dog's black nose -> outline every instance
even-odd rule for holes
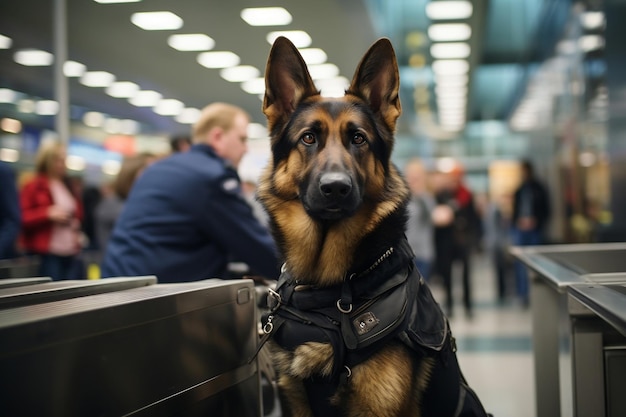
[[[331,198],[342,199],[349,195],[352,189],[352,183],[350,178],[347,174],[340,172],[330,172],[322,175],[319,182],[320,191],[324,197]]]

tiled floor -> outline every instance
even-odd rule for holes
[[[474,314],[471,319],[465,317],[461,304],[462,297],[460,280],[455,287],[455,315],[450,321],[452,331],[457,340],[458,356],[462,370],[469,384],[476,391],[487,411],[497,417],[535,417],[534,367],[532,355],[530,310],[524,308],[513,300],[509,300],[501,306],[496,303],[496,286],[491,266],[483,255],[475,255],[472,260],[472,291],[475,308]],[[441,289],[434,280],[430,286],[437,301],[443,301]]]

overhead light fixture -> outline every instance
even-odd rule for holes
[[[204,51],[211,50],[215,45],[215,41],[207,35],[198,33],[196,34],[175,34],[168,37],[168,45],[177,50],[182,51]]]
[[[460,41],[468,40],[471,36],[471,27],[465,23],[444,23],[440,24],[433,24],[428,29],[428,36],[432,42]]]
[[[45,116],[56,115],[59,109],[59,103],[53,100],[41,100],[36,102],[35,111],[36,114]]]
[[[466,19],[472,16],[473,10],[472,4],[468,1],[431,1],[426,4],[426,9],[425,9],[427,17],[431,20],[447,20]]]
[[[84,170],[86,166],[86,162],[84,158],[80,156],[74,155],[69,155],[66,157],[65,164],[67,168],[68,169],[74,171],[80,171]]]
[[[327,55],[323,49],[317,48],[304,48],[299,50],[300,53],[306,64],[310,65],[321,64],[325,63],[327,59]]]
[[[328,78],[333,78],[339,75],[339,68],[335,64],[329,63],[324,63],[326,64],[309,65],[308,69],[312,79],[316,80]]]
[[[139,107],[151,107],[157,104],[162,97],[161,93],[151,90],[143,90],[138,92],[132,97],[128,101],[133,105]]]
[[[321,95],[325,97],[342,97],[345,95],[345,91],[349,86],[349,80],[345,77],[340,76],[338,77],[315,80],[316,87],[320,89]]]
[[[204,52],[199,54],[197,58],[198,63],[203,66],[207,68],[225,68],[229,67],[236,66],[241,62],[239,56],[232,52],[228,51],[212,51],[210,52]]]
[[[436,43],[430,46],[430,53],[433,58],[438,59],[455,59],[466,58],[470,56],[471,50],[469,44],[462,42],[452,42],[448,43]]]
[[[14,61],[22,65],[27,66],[48,66],[52,64],[54,60],[54,56],[50,53],[42,50],[32,49],[26,49],[15,52],[14,57]]]
[[[0,103],[15,103],[16,99],[17,99],[17,93],[13,90],[5,88],[0,88]]]
[[[579,38],[578,43],[580,49],[584,52],[588,52],[599,49],[603,48],[605,44],[604,38],[600,35],[584,35]]]
[[[589,11],[581,14],[580,17],[581,23],[584,29],[589,30],[593,30],[598,29],[604,26],[605,22],[605,16],[604,12],[598,11]]]
[[[109,72],[103,71],[88,71],[83,74],[80,78],[80,83],[86,86],[91,87],[106,87],[112,84],[115,80],[115,76]]]
[[[19,151],[15,149],[7,148],[0,148],[0,160],[7,162],[13,163],[18,161],[19,159]]]
[[[133,97],[139,90],[139,86],[133,82],[123,81],[115,82],[108,86],[106,90],[107,94],[113,97],[120,98],[126,98]]]
[[[250,79],[256,78],[260,76],[260,71],[256,67],[248,65],[241,65],[237,66],[225,68],[220,71],[220,76],[227,81],[232,82],[241,82],[246,81]]]
[[[265,91],[265,78],[261,77],[253,79],[241,83],[241,88],[246,92],[250,94],[263,94]]]
[[[163,99],[158,102],[154,108],[154,111],[158,114],[166,116],[174,116],[179,114],[184,108],[184,103],[179,100],[173,99]]]
[[[6,132],[11,133],[17,134],[18,133],[22,130],[22,124],[19,120],[11,118],[4,118],[0,120],[0,129]]]
[[[185,108],[174,118],[178,123],[185,124],[193,124],[197,122],[200,118],[201,114],[201,110],[194,108]]]
[[[468,85],[469,78],[467,73],[462,74],[435,74],[435,81],[436,85],[440,86],[451,87],[459,87]]]
[[[468,91],[467,86],[455,87],[440,86],[436,86],[435,91],[438,97],[444,98],[461,97],[466,97]]]
[[[137,26],[145,30],[175,30],[181,28],[183,25],[183,21],[180,17],[173,13],[168,11],[159,11],[155,12],[143,12],[133,13],[131,16],[131,22]]]
[[[312,42],[310,35],[306,32],[301,30],[294,30],[290,31],[275,31],[271,32],[267,35],[266,39],[271,45],[278,37],[283,36],[290,40],[297,48],[305,48],[310,46]]]
[[[27,114],[35,112],[36,104],[34,100],[30,99],[23,99],[18,101],[17,106],[18,111],[22,113],[27,113]]]
[[[113,176],[117,175],[120,171],[121,167],[121,162],[116,160],[105,160],[102,164],[102,172],[107,175]]]
[[[74,61],[66,61],[63,66],[63,72],[66,77],[79,77],[83,75],[86,71],[86,67],[84,64]]]
[[[121,120],[116,118],[109,118],[105,120],[103,127],[103,129],[108,133],[113,134],[120,133],[121,124]]]
[[[441,75],[451,75],[466,74],[469,70],[469,65],[468,61],[464,60],[437,60],[432,62],[432,69],[436,76]]]
[[[99,112],[91,111],[84,114],[82,119],[84,124],[89,127],[93,127],[95,128],[103,126],[105,120],[105,116],[101,113]]]
[[[127,135],[136,135],[140,130],[140,125],[137,121],[129,119],[121,119],[119,129],[120,133]]]
[[[0,49],[9,49],[12,45],[12,40],[11,38],[0,34]]]
[[[241,18],[247,23],[252,26],[278,26],[287,25],[292,22],[292,16],[287,10],[282,7],[261,7],[259,8],[247,8],[242,10],[240,14]]]

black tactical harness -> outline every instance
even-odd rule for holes
[[[275,290],[270,291],[268,302],[271,312],[264,320],[263,330],[265,334],[261,340],[259,348],[271,337],[281,348],[292,352],[299,346],[308,342],[329,343],[334,350],[332,373],[327,376],[316,375],[303,381],[315,416],[338,415],[338,410],[327,401],[351,375],[351,368],[367,359],[392,338],[398,339],[421,356],[432,356],[443,350],[455,351],[454,342],[446,319],[414,264],[414,254],[405,238],[390,248],[368,269],[359,273],[352,273],[340,285],[320,288],[299,284],[284,265]]]

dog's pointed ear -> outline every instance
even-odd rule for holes
[[[277,123],[284,123],[295,109],[300,101],[309,96],[319,94],[309,73],[305,62],[300,53],[290,40],[284,37],[280,37],[275,40],[268,58],[265,75],[265,94],[263,104],[263,112],[267,116],[270,132]]]
[[[374,113],[380,116],[393,133],[397,119],[401,113],[401,104],[399,96],[400,81],[396,57],[392,44],[388,39],[382,38],[373,44],[363,57],[356,70],[352,81],[347,93],[359,96],[367,102]]]

